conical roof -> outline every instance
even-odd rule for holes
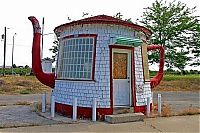
[[[149,35],[153,34],[152,33],[150,30],[142,26],[140,26],[136,24],[126,21],[116,18],[115,18],[111,16],[103,15],[100,15],[96,16],[90,17],[75,21],[73,21],[69,23],[63,24],[55,28],[54,31],[56,32],[64,28],[71,26],[85,24],[106,24],[121,25],[129,27],[139,31],[141,31],[146,34]]]

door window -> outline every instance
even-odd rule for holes
[[[127,79],[127,68],[128,58],[128,54],[126,53],[114,53],[113,58],[113,78],[116,79]]]

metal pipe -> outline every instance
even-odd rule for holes
[[[42,113],[45,113],[46,111],[46,93],[42,94]]]
[[[149,118],[150,114],[150,97],[147,97],[147,115]]]
[[[77,119],[77,98],[74,98],[73,103],[73,121],[76,121]]]
[[[96,110],[97,102],[96,98],[93,99],[92,112],[92,121],[96,121]]]
[[[161,94],[158,94],[158,113],[161,117]]]
[[[51,118],[54,118],[55,116],[55,98],[52,94],[51,99]]]

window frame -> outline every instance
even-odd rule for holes
[[[60,65],[59,65],[61,63],[61,60],[59,58],[60,58],[59,56],[58,58],[59,59],[58,62],[59,63],[58,66],[57,70],[58,68],[58,70],[56,74],[57,74],[57,80],[62,80],[77,81],[95,81],[94,79],[95,73],[95,69],[96,53],[96,48],[97,38],[97,34],[73,34],[75,35],[70,35],[60,38],[60,42],[62,42],[61,45],[65,44],[61,41],[65,41],[66,39],[81,38],[92,38],[94,39],[93,46],[93,54],[91,72],[91,78],[86,79],[88,78],[83,79],[85,78],[76,78],[62,77],[58,77],[59,69]],[[59,46],[59,51],[60,52],[64,53],[63,52],[63,47],[61,46]],[[60,49],[61,47],[62,49]],[[60,53],[59,54],[60,57],[60,54]],[[63,57],[62,58],[63,60]]]

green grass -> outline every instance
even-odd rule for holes
[[[13,68],[13,72],[14,74],[25,75],[29,75],[31,72],[31,68]],[[6,68],[5,71],[6,76],[7,75],[11,75],[12,73],[12,69],[10,68]],[[0,69],[0,75],[4,74],[3,73],[3,69]]]
[[[193,75],[164,75],[164,76],[163,80],[166,81],[180,80],[184,80],[182,79],[186,80],[190,80],[195,79],[193,80],[200,79],[200,75],[199,74],[195,74]]]

